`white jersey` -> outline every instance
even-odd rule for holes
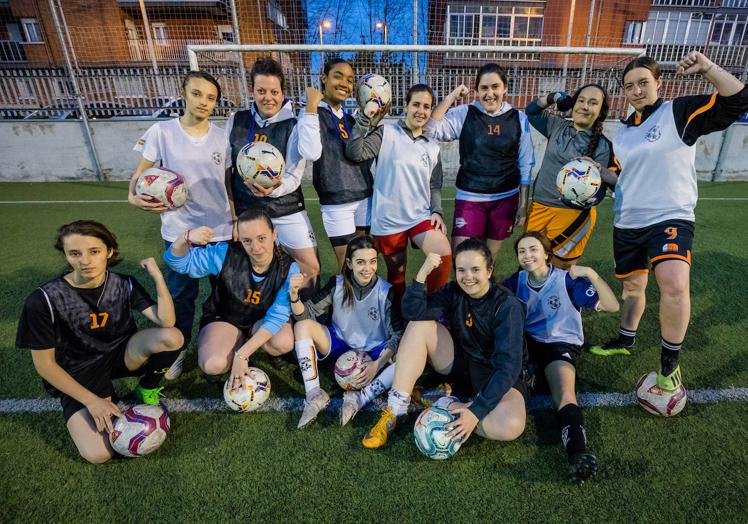
[[[576,345],[582,345],[584,341],[581,313],[573,304],[566,286],[566,279],[567,271],[553,267],[541,290],[536,290],[529,286],[528,279],[528,272],[523,270],[519,272],[516,290],[516,297],[526,304],[525,331],[539,342],[546,343],[561,342]]]
[[[694,222],[695,218],[694,210],[697,202],[697,180],[695,166],[695,147],[685,144],[680,137],[675,123],[672,101],[663,102],[640,126],[621,126],[613,140],[613,148],[621,169],[615,189],[615,226],[624,229],[641,228],[669,220],[682,220]]]
[[[385,324],[387,296],[391,285],[379,277],[376,283],[367,296],[360,300],[354,297],[351,306],[343,305],[344,287],[343,275],[337,275],[335,289],[333,295],[333,305],[332,326],[337,336],[353,349],[366,351],[370,351],[389,340],[389,335]]]
[[[399,124],[383,125],[382,143],[377,158],[374,176],[371,218],[371,234],[376,235],[388,235],[403,232],[432,217],[430,184],[432,173],[438,163],[440,149],[436,141],[424,138],[413,140]]]
[[[185,178],[188,194],[187,202],[181,207],[161,214],[161,235],[164,240],[172,242],[187,230],[203,226],[211,227],[214,231],[213,241],[231,240],[232,226],[228,200],[225,185],[225,134],[222,129],[210,122],[207,135],[195,138],[186,133],[182,127],[179,118],[175,118],[158,122],[151,126],[135,145],[134,150],[140,152],[145,159],[177,172]]]

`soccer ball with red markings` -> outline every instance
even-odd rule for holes
[[[675,391],[668,391],[661,388],[657,385],[657,373],[653,371],[642,376],[637,383],[636,392],[637,400],[640,406],[647,411],[655,415],[668,417],[677,415],[684,407],[687,401],[687,395],[686,390],[682,384]]]
[[[392,92],[390,83],[383,77],[379,75],[370,73],[362,76],[358,81],[357,96],[359,106],[363,112],[369,116],[373,115],[387,106],[392,101]]]
[[[234,389],[231,388],[231,377],[227,380],[224,386],[224,399],[227,405],[234,411],[249,412],[257,410],[268,398],[270,394],[271,384],[270,380],[264,371],[255,367],[250,367],[247,375],[243,377],[241,386]]]
[[[279,150],[271,144],[259,141],[248,144],[243,147],[237,155],[237,168],[240,175],[246,184],[256,184],[265,188],[270,188],[274,187],[280,183],[285,163],[283,156]]]
[[[372,361],[371,357],[366,352],[351,350],[344,353],[337,359],[334,370],[335,379],[342,389],[347,390],[359,389],[354,385],[362,373],[366,364]]]
[[[162,445],[170,430],[170,421],[168,412],[162,405],[151,405],[141,404],[130,407],[114,422],[113,429],[109,436],[112,447],[116,452],[126,457],[141,457],[154,451]]]
[[[594,164],[586,160],[576,159],[564,165],[558,173],[556,182],[558,190],[563,200],[576,207],[587,207],[595,198],[601,186],[602,181],[600,172]]]
[[[172,170],[162,167],[152,167],[142,172],[136,183],[136,194],[148,197],[161,203],[171,209],[181,207],[185,203],[188,193],[184,177]]]

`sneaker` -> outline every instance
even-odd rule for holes
[[[634,345],[632,344],[627,346],[620,342],[619,338],[617,337],[601,345],[594,345],[589,348],[589,352],[598,356],[613,356],[617,355],[630,356]]]
[[[183,366],[185,358],[186,350],[182,350],[177,358],[164,375],[164,379],[171,381],[177,379],[181,374],[183,370]]]
[[[144,404],[151,405],[156,405],[160,404],[160,397],[164,395],[160,392],[165,388],[159,387],[151,389],[147,389],[138,384],[133,392],[133,396],[139,401]]]
[[[388,405],[382,413],[379,420],[369,432],[365,436],[362,441],[362,445],[367,448],[372,449],[380,448],[386,444],[389,437],[393,432],[398,421],[405,416],[397,417],[392,411]]]
[[[657,375],[657,386],[666,391],[671,392],[675,391],[682,386],[682,379],[681,375],[680,366],[677,366],[675,370],[670,374],[666,376],[661,374],[661,370]]]
[[[425,390],[421,387],[417,386],[413,391],[411,397],[411,401],[416,404],[421,406],[426,409],[432,406],[434,402],[443,397],[452,395],[452,386],[448,383],[442,383],[434,388],[426,389]]]
[[[357,413],[361,409],[362,405],[360,399],[360,395],[358,391],[344,391],[343,400],[340,416],[340,420],[341,426],[345,426]]]
[[[304,401],[304,406],[302,414],[297,427],[300,429],[305,428],[315,420],[320,412],[327,407],[330,402],[330,397],[323,389],[318,389],[312,392],[310,396]]]
[[[594,476],[597,470],[597,460],[594,454],[588,450],[583,452],[577,453],[570,457],[567,472],[568,479],[573,482],[580,484]]]

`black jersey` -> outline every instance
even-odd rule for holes
[[[407,289],[402,302],[402,313],[405,320],[437,320],[445,318],[450,322],[450,329],[456,349],[462,351],[473,363],[491,370],[491,375],[474,400],[470,409],[480,420],[493,409],[518,379],[527,359],[523,335],[525,312],[521,302],[502,286],[492,284],[487,294],[475,300],[463,292],[457,283],[453,282],[428,297],[425,285],[414,281]]]
[[[355,124],[354,118],[346,113],[342,119],[338,119],[330,108],[325,106],[320,106],[318,110],[322,150],[321,156],[313,165],[313,184],[319,196],[321,205],[342,204],[361,200],[370,197],[372,193],[373,181],[370,169],[371,161],[353,162],[345,156],[346,143],[350,135],[350,131]]]
[[[277,198],[255,196],[244,183],[237,169],[237,156],[241,149],[250,142],[267,142],[276,147],[286,160],[288,141],[296,124],[296,118],[290,118],[271,123],[262,127],[257,126],[253,112],[248,110],[235,113],[229,139],[231,148],[232,162],[231,185],[236,214],[241,214],[244,210],[259,207],[263,209],[273,218],[277,218],[299,212],[305,209],[304,199],[301,186],[292,192]]]
[[[506,112],[496,116],[491,116],[480,111],[477,107],[470,105],[459,137],[460,165],[456,180],[456,188],[470,192],[488,194],[501,193],[516,189],[520,184],[520,171],[518,166],[519,150],[522,128],[518,111],[513,108]]]
[[[132,310],[143,311],[156,304],[139,283],[132,277],[109,272],[103,285],[93,289],[73,287],[61,276],[44,284],[27,298],[17,330],[16,346],[21,348],[38,349],[54,348],[57,363],[70,374],[74,376],[83,369],[100,365],[106,362],[108,356],[123,345],[137,331]]]
[[[203,324],[209,321],[222,320],[231,324],[243,331],[249,331],[256,322],[262,319],[275,300],[277,294],[286,280],[292,261],[286,253],[279,249],[270,266],[262,275],[254,273],[249,257],[240,242],[230,242],[228,247],[221,271],[217,278],[211,294],[203,305]],[[259,282],[252,276],[263,277]]]

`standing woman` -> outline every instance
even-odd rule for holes
[[[197,279],[210,275],[217,278],[211,294],[204,304],[197,345],[199,367],[211,378],[230,371],[231,385],[237,388],[242,377],[248,373],[249,357],[261,347],[272,356],[279,356],[293,350],[293,332],[290,325],[289,280],[293,274],[299,274],[299,268],[286,253],[276,246],[277,233],[269,216],[259,208],[250,208],[239,215],[237,224],[238,241],[210,243],[214,232],[208,227],[186,230],[164,254],[164,260],[174,271]]]
[[[442,258],[433,253],[428,255],[403,299],[403,318],[409,321],[400,343],[392,388],[389,392],[387,406],[379,420],[363,439],[362,444],[368,448],[378,448],[386,444],[398,421],[406,415],[415,384],[428,362],[440,375],[445,375],[475,396],[468,404],[456,402],[450,405],[450,411],[457,416],[450,435],[464,442],[475,430],[482,437],[492,440],[510,441],[519,437],[524,430],[526,418],[525,401],[528,394],[523,372],[525,357],[523,331],[525,317],[523,304],[502,286],[494,284],[492,279],[493,261],[489,249],[481,239],[468,239],[455,248],[455,281],[430,296],[426,294],[425,281],[430,272],[443,263]],[[440,321],[445,318],[450,324],[449,331]]]
[[[294,132],[296,125],[292,102],[284,97],[285,81],[281,64],[269,57],[263,57],[256,61],[250,73],[254,102],[249,110],[240,111],[230,117],[226,126],[227,146],[226,154],[229,197],[232,204],[232,217],[236,217],[248,208],[260,208],[265,210],[271,218],[276,229],[280,243],[297,262],[310,288],[314,287],[320,268],[316,250],[316,239],[306,211],[301,185],[306,162],[299,156],[297,145],[298,134]],[[244,182],[237,169],[237,155],[244,146],[253,142],[266,142],[276,147],[283,155],[285,166],[281,179],[275,187],[267,188],[254,184],[249,185]]]
[[[584,342],[581,309],[588,308],[597,311],[618,312],[619,306],[614,294],[610,288],[592,268],[574,265],[567,271],[550,265],[553,254],[548,238],[542,232],[530,231],[523,234],[514,245],[520,269],[503,283],[526,305],[525,330],[530,362],[536,365],[536,371],[545,377],[555,406],[562,440],[567,452],[569,464],[567,472],[570,481],[583,482],[597,471],[597,458],[587,447],[587,441],[582,412],[577,403],[575,391],[576,368],[575,364]]]
[[[611,142],[603,135],[603,125],[608,113],[609,105],[607,91],[597,84],[589,84],[579,88],[572,97],[564,93],[554,92],[531,103],[525,111],[530,124],[548,140],[542,163],[534,182],[532,200],[526,226],[526,231],[537,231],[546,235],[550,241],[555,265],[567,269],[581,257],[596,223],[596,206],[604,198],[608,185],[614,186],[618,177],[606,168],[614,166]],[[593,161],[601,174],[603,181],[595,201],[583,209],[560,198],[556,183],[557,174],[565,164],[578,157],[585,157]],[[562,117],[545,113],[544,109],[555,104],[559,111],[571,111],[571,122]]]
[[[369,116],[359,111],[351,138],[346,145],[346,153],[354,162],[376,159],[371,216],[371,232],[388,268],[388,281],[394,286],[397,309],[404,293],[408,239],[426,254],[434,253],[444,258],[443,263],[430,274],[428,280],[429,293],[435,291],[447,283],[451,269],[451,251],[442,214],[441,197],[442,173],[439,144],[423,135],[423,127],[430,117],[434,101],[433,91],[426,84],[417,84],[410,88],[406,96],[406,116],[395,125],[375,125],[384,112]]]
[[[666,392],[674,391],[682,385],[679,356],[690,318],[690,271],[697,191],[694,145],[699,137],[726,128],[748,109],[748,92],[742,82],[697,51],[692,51],[679,63],[676,70],[679,75],[699,74],[716,88],[711,95],[687,96],[664,102],[657,94],[662,83],[660,66],[650,57],[635,58],[625,68],[623,74],[623,92],[635,111],[623,124],[613,139],[613,144],[621,169],[615,192],[614,252],[616,276],[623,280],[623,302],[619,335],[604,345],[590,348],[596,354],[627,354],[634,345],[637,327],[644,311],[649,269],[652,265],[660,294],[659,313],[661,337],[661,354],[657,385]]]
[[[211,227],[214,232],[213,241],[230,240],[232,235],[231,215],[225,185],[225,132],[208,120],[221,95],[220,85],[210,74],[194,70],[186,75],[182,83],[182,95],[185,105],[184,115],[178,118],[158,122],[152,125],[138,141],[134,149],[142,154],[141,160],[130,182],[128,201],[136,207],[161,216],[161,233],[166,250],[186,230],[205,225]],[[188,199],[181,208],[170,210],[161,204],[135,194],[135,186],[140,173],[155,165],[163,166],[181,174],[185,179],[188,190]],[[185,349],[190,343],[196,303],[199,291],[199,280],[167,269],[166,281],[175,304],[176,326],[183,334]],[[184,351],[164,377],[168,380],[176,379],[181,373],[184,357]]]
[[[49,393],[60,398],[68,431],[81,456],[90,463],[104,463],[114,456],[107,433],[113,430],[111,418],[121,416],[119,409],[112,401],[114,390],[111,379],[132,376],[141,376],[133,395],[142,403],[158,404],[161,378],[174,361],[183,342],[181,333],[174,327],[175,317],[173,303],[162,274],[153,258],[144,259],[139,264],[148,271],[156,286],[157,302],[153,300],[135,278],[108,270],[121,261],[116,236],[101,223],[83,220],[60,226],[54,247],[64,255],[70,269],[66,273],[42,285],[27,298],[18,326],[16,347],[31,349],[34,366]],[[137,330],[132,310],[136,310],[159,327]]]
[[[532,168],[535,163],[529,123],[524,113],[513,108],[504,99],[507,89],[507,72],[497,64],[489,63],[479,69],[475,82],[478,100],[470,104],[461,105],[449,110],[456,101],[468,94],[468,87],[461,85],[448,95],[434,111],[424,131],[427,136],[443,142],[459,140],[460,166],[456,181],[457,188],[452,235],[453,248],[468,238],[485,239],[495,261],[503,240],[510,236],[515,225],[524,226]]]
[[[324,227],[336,254],[339,271],[343,265],[347,243],[356,235],[367,231],[370,223],[370,198],[372,194],[372,179],[369,162],[354,162],[345,157],[345,148],[354,124],[354,118],[343,111],[341,104],[352,95],[354,83],[354,72],[349,62],[338,58],[325,63],[321,78],[322,92],[312,87],[307,88],[306,109],[299,119],[298,130],[298,146],[300,154],[305,160],[313,162],[313,184],[319,196]]]

